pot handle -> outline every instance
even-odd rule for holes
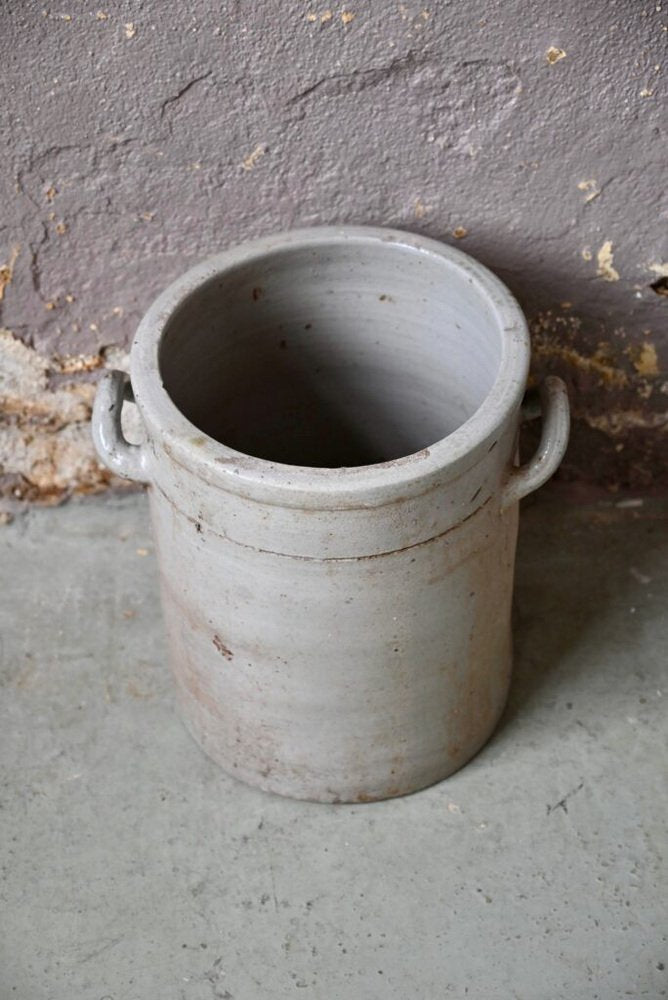
[[[92,434],[95,447],[99,457],[108,468],[121,477],[141,482],[147,482],[146,465],[146,455],[144,446],[129,443],[124,437],[121,426],[121,413],[124,400],[134,402],[134,396],[129,376],[124,371],[112,370],[105,373],[99,381],[92,412]]]
[[[551,477],[559,465],[567,447],[570,423],[568,395],[564,382],[558,376],[547,376],[541,384],[540,390],[543,428],[539,446],[533,458],[525,465],[512,469],[502,492],[501,509],[505,510],[542,485]]]

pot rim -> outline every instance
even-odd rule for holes
[[[136,331],[131,350],[131,378],[134,396],[156,453],[162,447],[177,464],[215,486],[263,502],[289,506],[337,508],[378,504],[422,494],[440,483],[453,479],[475,464],[490,450],[513,412],[519,408],[525,390],[530,358],[530,341],[525,317],[513,295],[491,271],[463,251],[427,237],[395,229],[367,226],[322,226],[277,233],[238,245],[199,263],[169,285],[148,308]],[[501,362],[491,389],[477,410],[452,433],[415,453],[382,463],[338,468],[294,466],[255,457],[239,452],[212,438],[188,420],[171,399],[162,382],[158,359],[161,339],[174,311],[205,284],[229,269],[280,252],[322,245],[343,245],[353,243],[370,247],[389,244],[442,260],[445,269],[453,269],[470,281],[492,306],[502,338]]]

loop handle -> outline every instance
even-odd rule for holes
[[[99,381],[92,414],[92,435],[96,450],[101,460],[111,471],[124,478],[144,483],[147,482],[145,446],[132,444],[125,439],[121,426],[121,411],[125,400],[133,402],[134,398],[129,376],[120,370],[113,370],[105,373]]]
[[[566,387],[562,379],[556,376],[546,376],[540,388],[542,416],[542,434],[538,448],[533,458],[525,465],[512,469],[502,492],[502,510],[506,509],[545,483],[552,475],[559,465],[567,447],[570,424],[569,404]]]

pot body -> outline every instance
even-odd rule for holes
[[[163,604],[173,668],[184,718],[193,736],[221,766],[244,780],[282,794],[326,801],[366,801],[407,793],[443,778],[469,760],[491,735],[506,700],[511,668],[510,610],[517,521],[517,506],[501,514],[492,498],[469,518],[425,542],[378,554],[328,559],[284,554],[237,544],[216,532],[197,509],[183,510],[154,488],[150,497],[161,571]]]
[[[435,444],[367,466],[299,467],[230,449],[211,429],[215,406],[202,410],[201,397],[211,392],[202,369],[202,392],[192,391],[184,372],[193,315],[205,330],[198,344],[209,368],[216,365],[226,328],[211,322],[211,302],[196,297],[215,280],[238,274],[222,307],[250,310],[245,332],[253,326],[252,304],[267,290],[269,317],[290,274],[290,258],[280,257],[286,246],[306,248],[319,262],[335,251],[361,268],[377,254],[376,273],[385,266],[387,230],[308,230],[258,243],[207,263],[166,292],[142,323],[133,348],[132,386],[146,429],[146,441],[139,449],[124,442],[117,418],[129,388],[120,375],[99,392],[94,422],[98,450],[112,468],[148,482],[170,654],[182,713],[190,731],[206,752],[237,778],[281,794],[323,801],[364,802],[408,793],[445,777],[467,762],[490,736],[504,707],[511,673],[511,602],[519,497],[546,479],[558,462],[566,443],[568,420],[563,385],[552,379],[544,391],[544,434],[538,456],[524,469],[513,466],[529,350],[523,318],[508,292],[491,275],[458,252],[406,234],[390,234],[398,274],[414,271],[398,291],[406,305],[386,354],[403,350],[403,334],[415,303],[434,297],[434,280],[444,259],[443,283],[454,282],[465,303],[471,274],[475,307],[468,320],[484,350],[485,321],[498,348],[488,387],[482,374],[468,401],[472,416]],[[310,307],[317,327],[319,295],[324,313],[344,291],[330,265]],[[420,391],[392,401],[391,411],[410,410],[418,441]],[[381,313],[369,312],[356,344],[379,325],[376,358],[383,358]],[[465,383],[468,369],[465,347],[445,371]],[[244,332],[243,351],[254,359],[266,348]],[[254,404],[245,416],[260,423],[268,419],[265,405]],[[238,410],[229,419],[230,433],[241,441]],[[414,261],[430,256],[424,282]],[[383,281],[373,285],[374,300],[384,300]],[[255,392],[246,381],[239,408]],[[306,369],[294,368],[288,377],[291,387]],[[265,338],[266,320],[255,324]],[[271,379],[271,364],[259,381]],[[383,401],[382,383],[373,399]]]

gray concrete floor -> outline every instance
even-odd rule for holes
[[[254,998],[504,998],[606,998],[667,995],[666,890],[666,764],[668,524],[657,505],[568,507],[545,497],[523,512],[516,590],[516,672],[508,711],[494,738],[469,766],[444,783],[408,798],[370,805],[327,806],[281,800],[243,786],[217,769],[190,740],[175,714],[165,657],[146,498],[136,495],[31,511],[0,531],[3,596],[1,614],[2,908],[0,914],[0,997],[4,1000],[246,1000]]]

